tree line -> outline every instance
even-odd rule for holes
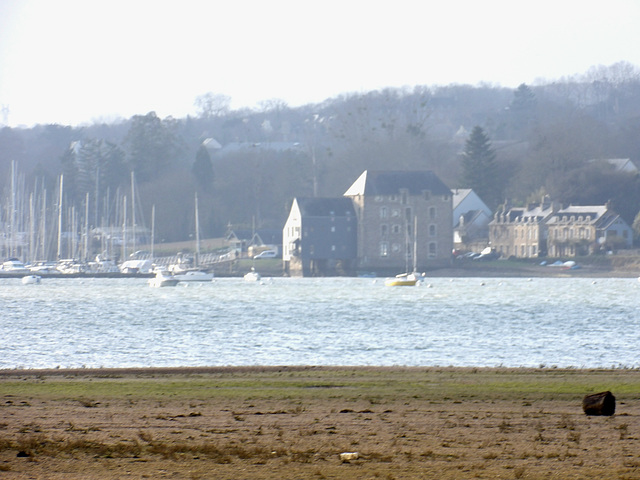
[[[149,224],[152,205],[156,212],[156,239],[169,242],[189,239],[194,230],[193,197],[198,192],[201,237],[223,236],[228,228],[282,228],[294,196],[340,196],[363,170],[432,169],[450,188],[472,188],[494,209],[507,199],[516,205],[539,200],[545,194],[564,204],[605,204],[608,200],[630,225],[640,210],[639,175],[620,172],[603,159],[628,158],[637,163],[640,159],[640,70],[623,62],[605,67],[595,67],[580,75],[513,88],[485,85],[454,85],[381,90],[339,96],[318,104],[293,108],[278,100],[265,101],[256,109],[231,110],[229,97],[214,93],[203,94],[194,101],[199,114],[180,119],[159,118],[153,111],[111,124],[95,124],[78,127],[55,125],[0,129],[0,178],[9,179],[12,160],[17,163],[27,189],[45,185],[52,196],[59,174],[64,174],[66,200],[82,211],[83,201],[91,205],[90,223],[96,226],[119,192],[128,192],[131,172],[135,173],[142,220]],[[3,200],[9,196],[9,181],[1,184]]]

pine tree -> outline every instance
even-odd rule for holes
[[[489,206],[493,208],[498,204],[502,196],[497,166],[495,162],[495,153],[491,146],[489,139],[481,127],[477,126],[472,131],[469,138],[467,139],[462,159],[462,186],[466,188],[470,188]]]
[[[210,156],[205,146],[201,146],[196,153],[196,157],[191,170],[200,189],[205,192],[211,193],[213,189],[214,172]]]

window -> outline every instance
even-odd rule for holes
[[[383,206],[380,210],[380,218],[387,218],[388,214],[387,207]]]
[[[405,218],[407,221],[411,221],[412,219],[412,209],[409,207],[408,206],[405,210]]]
[[[437,244],[434,242],[430,242],[428,246],[428,257],[431,258],[435,258],[437,254]]]
[[[381,242],[380,245],[380,255],[381,257],[385,257],[388,256],[388,243],[386,242]]]
[[[382,236],[386,236],[388,232],[388,226],[386,224],[382,224],[381,227],[381,234]]]
[[[436,217],[436,208],[434,207],[430,207],[429,212],[429,218],[431,219],[435,219]]]
[[[396,224],[392,226],[392,233],[395,234],[399,234],[400,232],[400,225]]]
[[[425,201],[429,201],[431,197],[430,191],[424,191],[423,196]]]
[[[430,226],[429,224],[429,236],[431,237],[435,237],[436,235],[436,225],[431,224]]]

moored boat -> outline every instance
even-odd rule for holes
[[[188,270],[179,274],[174,273],[173,275],[178,281],[183,282],[209,282],[213,280],[215,274],[199,270]]]
[[[16,258],[11,258],[3,262],[2,266],[0,266],[0,272],[14,275],[17,274],[29,274],[30,270],[20,261]]]
[[[161,287],[165,287],[176,286],[180,281],[172,274],[164,270],[157,270],[155,277],[149,279],[149,286],[157,288]]]
[[[27,275],[22,278],[21,282],[25,285],[35,284],[39,284],[41,280],[41,277],[37,275]]]
[[[400,274],[394,277],[388,278],[385,281],[385,286],[415,286],[419,280],[418,276],[414,273],[403,273],[405,274]]]
[[[254,267],[252,267],[250,272],[249,272],[244,275],[244,280],[248,282],[256,282],[261,280],[261,275],[256,271]]]

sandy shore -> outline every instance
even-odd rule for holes
[[[640,370],[598,370],[357,367],[231,367],[214,368],[0,371],[0,479],[147,479],[329,479],[614,478],[625,479],[640,478]],[[582,412],[581,401],[585,394],[610,389],[617,397],[616,415],[609,417],[588,417]]]

